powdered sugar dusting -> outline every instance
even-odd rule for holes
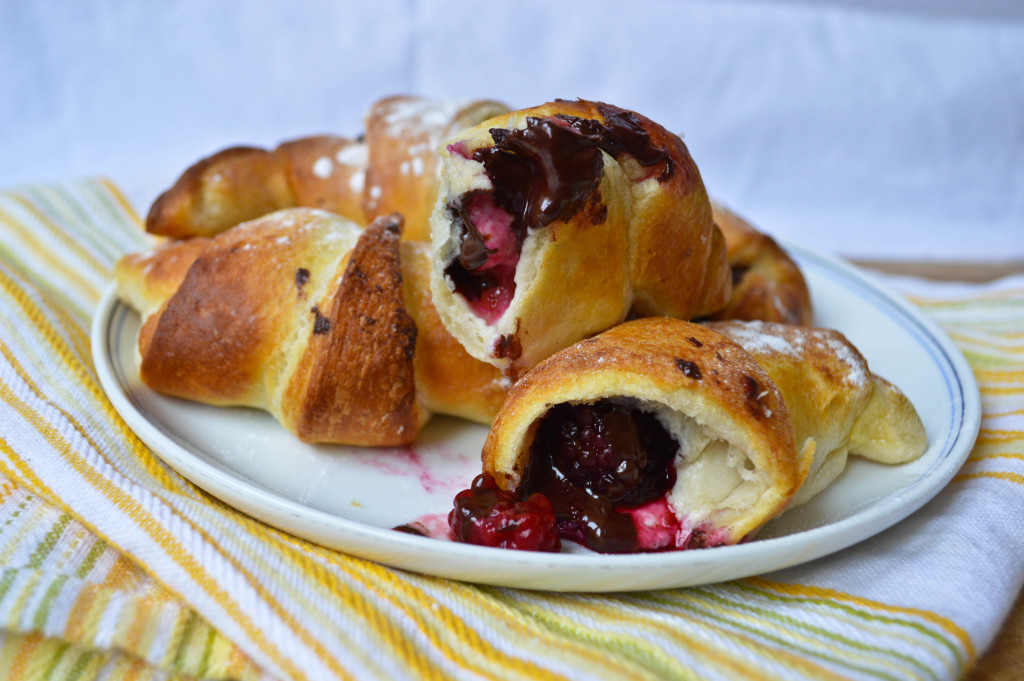
[[[348,183],[351,190],[356,193],[360,193],[363,191],[365,184],[365,177],[366,175],[365,170],[359,170],[351,175]]]
[[[441,128],[449,124],[458,112],[468,104],[469,100],[430,99],[420,98],[405,99],[391,102],[383,117],[391,133],[397,137],[414,132],[421,131],[424,127]]]
[[[865,387],[869,381],[869,375],[867,371],[866,364],[858,354],[852,349],[850,345],[837,338],[829,338],[826,343],[837,359],[849,368],[848,373],[844,376],[844,380],[856,387]]]
[[[409,146],[406,151],[407,155],[411,157],[419,156],[433,153],[434,149],[429,143],[425,142],[420,143]]]
[[[790,339],[780,334],[774,326],[758,321],[730,324],[726,333],[751,354],[780,354],[793,357],[800,356],[802,343],[800,339]]]
[[[338,150],[335,156],[336,161],[341,165],[361,167],[365,167],[368,162],[368,147],[364,144],[357,144],[353,143],[345,146]]]
[[[870,376],[866,363],[853,346],[835,330],[807,327],[798,327],[782,324],[757,321],[728,323],[723,330],[753,356],[779,355],[796,358],[808,355],[814,347],[834,357],[838,365],[847,368],[841,379],[858,389],[869,384]]]
[[[315,176],[321,179],[327,179],[333,174],[334,164],[330,158],[326,156],[321,156],[313,163],[312,171]]]

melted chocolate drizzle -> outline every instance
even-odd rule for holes
[[[313,335],[320,335],[329,333],[331,329],[331,323],[329,319],[322,314],[318,306],[314,305],[310,310],[314,315]]]
[[[633,112],[605,104],[598,104],[597,108],[604,120],[603,124],[595,120],[565,115],[557,116],[590,138],[604,151],[617,160],[624,153],[635,159],[637,163],[644,167],[653,167],[659,164],[665,164],[657,178],[660,183],[669,179],[675,170],[672,158],[668,150],[655,146],[651,141],[649,133],[645,130],[638,116]]]
[[[490,130],[495,146],[477,149],[472,157],[482,164],[493,184],[496,204],[513,216],[513,229],[521,241],[527,229],[539,229],[557,220],[568,220],[578,211],[584,199],[597,190],[601,180],[603,160],[598,148],[584,135],[551,119],[529,117],[525,128],[512,130],[498,128]]]
[[[529,117],[525,128],[513,130],[495,128],[490,131],[495,146],[479,148],[471,157],[482,165],[492,184],[494,203],[512,217],[510,226],[517,255],[529,231],[544,227],[557,220],[569,220],[598,190],[602,176],[603,160],[600,150],[590,139],[571,127],[549,119]],[[491,291],[501,288],[514,288],[514,271],[492,272],[482,271],[493,251],[487,248],[485,239],[469,215],[468,207],[478,190],[460,196],[448,206],[460,237],[459,257],[445,270],[458,292],[469,300],[481,300]]]

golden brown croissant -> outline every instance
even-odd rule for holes
[[[670,318],[646,318],[627,322],[557,353],[528,372],[512,387],[489,433],[482,452],[483,470],[502,489],[523,497],[540,492],[551,502],[562,536],[604,553],[692,548],[737,543],[782,511],[803,480],[812,450],[798,450],[788,409],[766,371],[734,341],[701,325]]]
[[[865,359],[843,334],[834,330],[775,323],[730,321],[708,323],[708,327],[732,338],[746,349],[768,373],[780,391],[792,415],[797,445],[813,441],[815,453],[805,481],[790,505],[803,503],[829,485],[845,468],[848,455],[857,455],[880,463],[897,464],[916,459],[926,451],[928,444],[923,423],[909,399],[895,386],[871,372]]]
[[[602,103],[559,101],[497,117],[449,138],[442,150],[441,188],[431,221],[434,262],[430,289],[445,324],[474,357],[494,364],[513,377],[571,343],[624,321],[629,313],[689,318],[707,314],[725,305],[731,288],[724,240],[712,221],[711,208],[698,170],[681,139],[641,115]]]
[[[709,317],[718,320],[756,320],[806,325],[810,324],[813,316],[810,293],[806,282],[798,266],[784,249],[771,237],[759,231],[734,212],[719,203],[712,201],[713,219],[724,235],[733,279],[733,291],[728,303]]]
[[[429,262],[426,244],[400,243],[400,216],[382,216],[364,231],[349,220],[318,210],[297,208],[280,211],[225,231],[215,237],[172,242],[145,253],[128,255],[115,266],[119,295],[143,316],[139,339],[141,379],[155,391],[212,404],[249,406],[267,410],[303,441],[371,445],[411,443],[431,412],[444,412],[487,423],[499,406],[508,384],[493,367],[470,358],[443,328],[425,291]]]
[[[524,375],[511,389],[490,430],[482,452],[483,472],[471,488],[457,495],[450,519],[453,536],[464,541],[533,550],[558,550],[550,532],[605,553],[679,549],[736,543],[782,511],[806,501],[836,479],[851,453],[889,464],[913,460],[928,448],[925,430],[912,404],[896,387],[872,374],[860,353],[837,331],[763,322],[720,322],[698,325],[666,317],[633,320],[560,351]],[[511,508],[516,522],[497,523]]]
[[[365,117],[366,134],[358,139],[328,135],[306,137],[285,143],[272,150],[250,147],[231,147],[202,160],[187,169],[151,206],[146,222],[148,232],[177,238],[212,236],[239,223],[281,209],[300,206],[325,209],[364,225],[379,216],[399,211],[405,219],[404,239],[428,240],[428,219],[437,195],[439,166],[436,147],[440,140],[509,108],[491,100],[450,100],[398,95],[375,102]]]

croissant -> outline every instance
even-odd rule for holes
[[[802,504],[831,484],[845,468],[849,455],[856,455],[879,463],[898,464],[914,460],[926,451],[928,444],[925,428],[911,401],[894,385],[871,372],[867,362],[858,350],[843,334],[835,330],[757,321],[708,322],[708,327],[733,339],[746,349],[766,371],[780,391],[791,412],[797,444],[814,442],[814,452],[805,481],[791,502],[791,506]]]
[[[733,286],[731,297],[724,307],[709,316],[715,320],[755,320],[804,325],[810,324],[813,316],[810,293],[805,278],[796,263],[774,239],[758,230],[730,209],[719,203],[711,201],[713,218],[725,238],[729,263],[732,273]]]
[[[442,149],[441,189],[431,220],[432,258],[431,290],[443,322],[473,357],[490,362],[513,378],[569,344],[617,324],[632,314],[689,318],[707,314],[725,305],[731,289],[724,239],[713,222],[710,204],[695,163],[680,138],[639,114],[602,103],[559,101],[500,116],[468,129],[447,140]]]
[[[399,212],[405,218],[404,238],[415,240],[429,240],[428,219],[438,192],[439,161],[435,149],[441,139],[508,109],[504,104],[489,100],[450,100],[396,95],[373,103],[365,118],[366,134],[356,139],[332,135],[304,137],[284,143],[272,150],[253,147],[230,147],[195,163],[153,202],[146,219],[146,231],[179,239],[195,236],[212,236],[240,223],[287,207],[310,207],[331,211],[364,226],[378,216]]]
[[[862,355],[837,331],[773,323],[731,321],[699,325],[667,317],[633,320],[559,352],[529,371],[512,387],[489,432],[482,454],[482,477],[499,492],[488,492],[482,481],[457,496],[452,536],[501,541],[498,545],[534,548],[511,532],[482,531],[472,526],[476,516],[493,523],[494,510],[481,500],[488,496],[519,505],[520,515],[538,514],[549,503],[560,536],[601,552],[628,552],[692,548],[737,543],[784,510],[804,503],[836,479],[851,453],[891,465],[916,459],[927,449],[927,435],[912,402],[893,385],[871,373]]]
[[[737,543],[782,511],[802,483],[813,448],[798,449],[788,407],[765,370],[733,340],[703,326],[669,317],[632,320],[560,351],[531,369],[512,387],[489,432],[482,453],[483,471],[499,488],[526,497],[540,492],[552,504],[561,536],[603,553],[693,548]]]
[[[267,410],[302,441],[364,445],[390,445],[411,443],[432,412],[448,413],[487,423],[494,416],[508,384],[495,368],[470,358],[444,329],[425,291],[429,257],[426,243],[400,242],[401,217],[379,217],[365,231],[346,219],[319,210],[298,208],[275,212],[217,235],[167,243],[150,251],[124,256],[115,267],[119,296],[140,313],[139,354],[141,380],[157,392],[211,404],[248,406]]]

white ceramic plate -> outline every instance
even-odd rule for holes
[[[129,426],[170,466],[208,492],[263,522],[317,543],[395,567],[461,580],[505,586],[568,591],[612,591],[677,587],[735,579],[799,564],[848,547],[902,520],[935,495],[955,474],[972,447],[980,422],[978,389],[967,363],[944,333],[898,296],[858,270],[838,260],[787,244],[808,278],[816,313],[815,325],[840,329],[865,355],[873,371],[893,381],[908,394],[924,420],[931,447],[917,462],[890,468],[854,458],[833,485],[810,502],[770,522],[753,541],[741,545],[689,551],[632,555],[597,555],[572,546],[559,554],[521,552],[466,545],[397,532],[390,528],[426,516],[442,517],[450,508],[453,497],[480,471],[479,455],[486,429],[450,418],[434,418],[413,447],[367,449],[301,444],[266,414],[254,410],[210,407],[156,394],[140,383],[134,359],[138,316],[118,301],[112,289],[105,295],[93,323],[91,347],[104,390]]]

